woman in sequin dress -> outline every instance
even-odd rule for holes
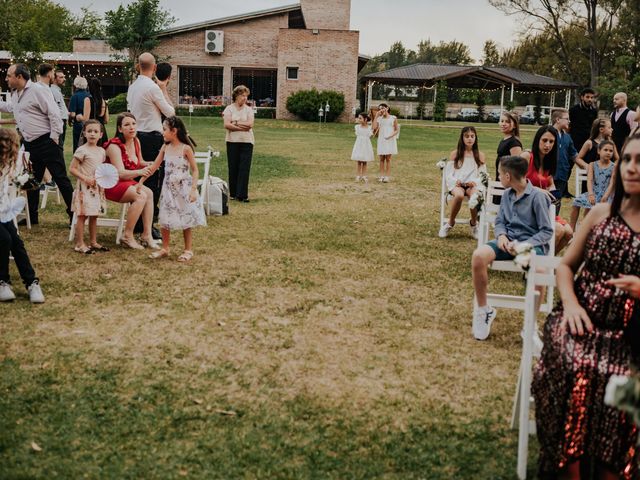
[[[632,421],[625,413],[604,404],[604,393],[609,377],[614,374],[625,375],[630,374],[630,364],[640,365],[638,354],[631,350],[627,336],[635,303],[640,302],[637,281],[640,274],[640,135],[630,139],[618,164],[614,198],[611,205],[602,203],[595,206],[585,220],[557,271],[557,280],[561,301],[545,322],[542,355],[535,369],[532,390],[535,398],[537,430],[540,444],[539,472],[541,478],[581,478],[581,472],[593,470],[600,479],[632,479],[638,477],[637,430]]]

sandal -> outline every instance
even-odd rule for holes
[[[94,252],[91,248],[84,246],[85,247],[80,247],[76,246],[75,248],[74,246],[74,251],[78,253],[90,255],[90,254],[94,254]]]
[[[150,248],[156,250],[160,250],[161,247],[159,246],[157,241],[153,239],[145,239],[141,238],[140,240],[140,244],[145,248]]]
[[[169,256],[169,251],[164,249],[160,249],[150,254],[148,258],[153,259],[165,258]]]
[[[96,252],[109,252],[110,250],[109,248],[102,245],[96,244],[95,245],[91,245],[89,248],[93,251]]]
[[[193,257],[193,251],[187,250],[186,250],[178,257],[177,261],[180,262],[186,262],[190,261]]]
[[[143,245],[142,247],[134,238],[129,239],[125,237],[122,237],[120,241],[122,245],[132,249],[138,249],[136,250],[144,249]]]

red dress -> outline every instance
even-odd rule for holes
[[[140,163],[141,155],[140,145],[137,139],[134,141],[137,163],[133,163],[129,158],[128,154],[124,145],[119,138],[116,137],[104,143],[103,148],[106,150],[109,145],[117,145],[121,152],[123,164],[126,170],[137,170],[143,167]],[[136,185],[138,182],[134,180],[119,180],[115,186],[109,189],[105,189],[105,195],[108,200],[116,202],[120,202],[129,187]],[[108,155],[106,158],[106,163],[111,163]]]
[[[553,180],[552,176],[550,175],[549,171],[543,171],[542,175],[535,167],[533,159],[533,152],[531,154],[528,171],[527,170],[526,178],[529,179],[533,186],[540,188],[547,191]],[[556,217],[556,222],[562,225],[566,225],[568,222],[558,215]]]

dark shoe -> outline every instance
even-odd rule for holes
[[[23,219],[18,222],[18,226],[26,226],[27,224],[27,223],[26,219]],[[31,221],[31,225],[38,225],[38,221]]]
[[[240,199],[238,200],[244,203],[248,203],[251,201],[247,198],[243,198],[245,199]]]
[[[156,227],[152,227],[151,231],[152,235],[152,237],[154,240],[158,240],[162,239],[162,236],[160,232]]]

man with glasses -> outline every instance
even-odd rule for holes
[[[568,111],[564,109],[557,109],[552,112],[551,118],[553,126],[558,132],[558,156],[556,172],[554,176],[554,183],[557,189],[555,194],[558,199],[564,198],[571,198],[567,188],[573,165],[578,153],[574,145],[572,137],[568,133],[571,123]]]

